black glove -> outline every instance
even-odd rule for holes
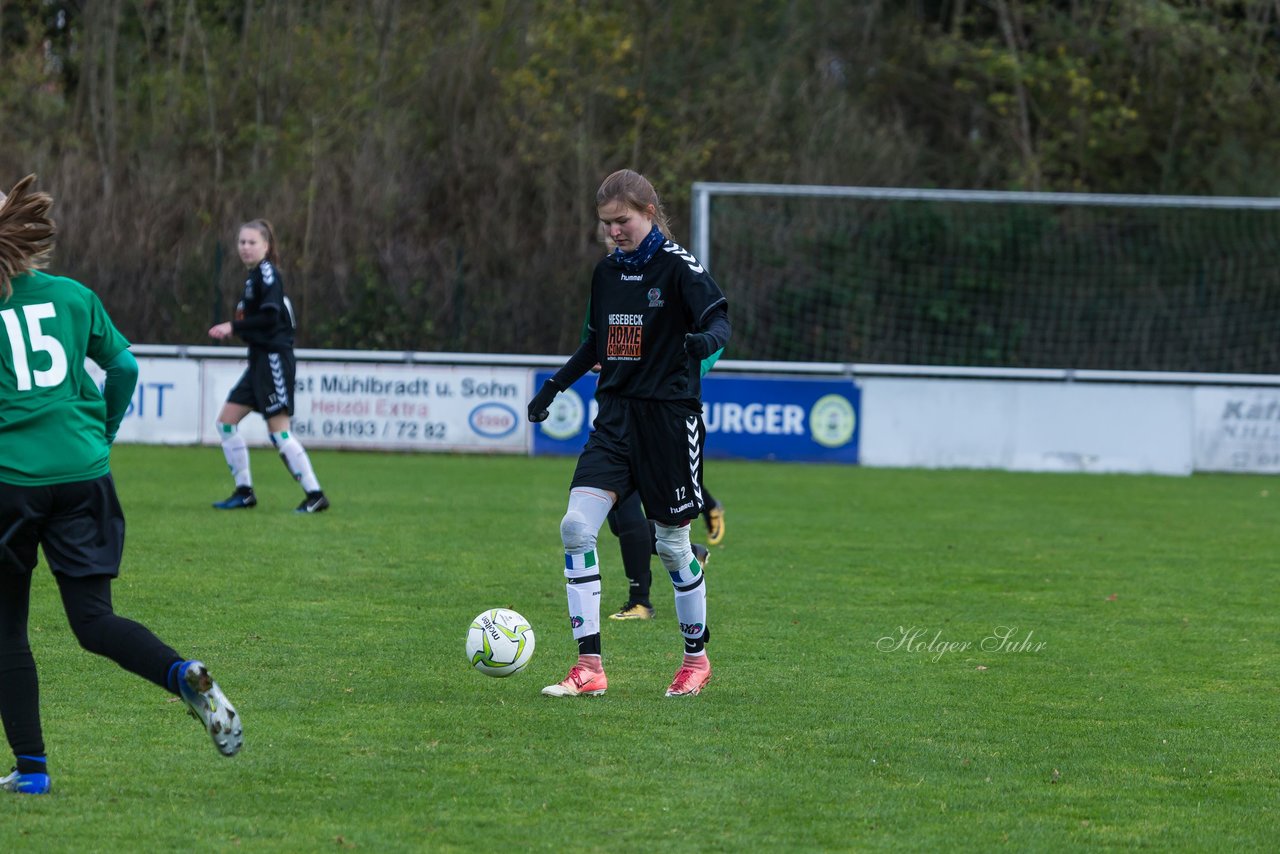
[[[688,355],[700,361],[707,358],[714,350],[715,338],[709,333],[689,333],[685,335],[684,347]]]
[[[528,417],[530,422],[538,423],[547,419],[549,415],[549,407],[561,389],[552,379],[548,379],[530,402],[528,406]]]

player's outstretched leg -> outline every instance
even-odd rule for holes
[[[191,660],[175,664],[178,669],[176,681],[181,697],[192,715],[204,725],[219,752],[227,756],[234,756],[240,749],[243,742],[242,723],[237,713],[201,661]]]

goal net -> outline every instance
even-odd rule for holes
[[[691,250],[711,271],[729,298],[734,334],[726,356],[736,359],[930,365],[1247,373],[1280,373],[1280,199],[943,191],[695,183]]]

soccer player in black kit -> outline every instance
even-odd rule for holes
[[[567,510],[561,522],[569,619],[580,655],[564,680],[543,689],[542,694],[559,697],[602,695],[607,689],[600,638],[600,576],[596,546],[598,533],[615,501],[637,490],[649,517],[656,522],[657,551],[673,582],[676,612],[684,645],[684,658],[666,692],[667,697],[697,695],[712,675],[705,648],[708,639],[705,576],[691,549],[689,523],[703,511],[701,475],[705,429],[701,416],[701,360],[727,344],[731,331],[724,294],[696,258],[665,235],[669,231],[658,195],[648,180],[632,170],[619,170],[604,180],[596,195],[597,214],[616,250],[597,263],[592,279],[587,337],[571,358],[536,394],[527,408],[530,421],[544,421],[554,397],[598,363],[601,367],[596,395],[598,414],[573,476]]]
[[[247,445],[238,431],[238,423],[252,411],[261,412],[267,422],[270,439],[291,475],[304,488],[305,496],[296,513],[322,512],[331,505],[321,488],[304,447],[290,432],[290,418],[294,402],[295,376],[294,337],[295,323],[292,306],[283,291],[274,232],[269,222],[259,219],[243,224],[238,233],[237,250],[248,271],[235,321],[213,325],[208,334],[219,341],[236,334],[244,339],[248,346],[248,368],[230,392],[215,425],[237,489],[228,499],[212,504],[217,510],[250,509],[258,503],[253,489]]]

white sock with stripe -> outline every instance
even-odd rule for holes
[[[600,632],[600,605],[601,583],[595,550],[579,555],[566,555],[565,587],[573,637],[578,640]]]
[[[252,480],[247,445],[243,437],[239,434],[237,425],[216,421],[215,426],[219,436],[225,459],[234,479],[237,488],[252,488]]]
[[[655,546],[664,566],[670,575],[674,590],[674,604],[681,633],[684,639],[686,653],[695,655],[703,652],[707,619],[706,588],[705,580],[701,565],[693,555],[689,538],[689,527],[687,523],[674,527],[655,524]]]
[[[272,442],[276,447],[282,460],[295,480],[299,482],[307,493],[318,492],[321,488],[314,472],[307,453],[301,443],[288,432],[270,434]]]
[[[571,490],[567,509],[560,526],[565,553],[566,594],[571,627],[575,640],[581,641],[597,636],[593,641],[579,645],[579,654],[597,654],[599,649],[601,581],[596,546],[598,533],[605,521],[613,503],[608,493],[595,488],[579,487]]]

